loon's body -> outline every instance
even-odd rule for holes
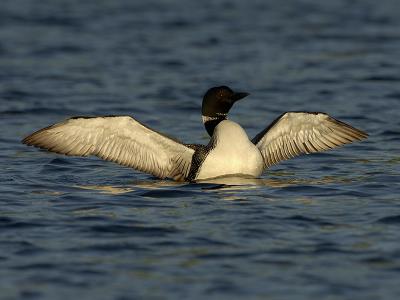
[[[222,86],[209,89],[203,98],[202,111],[203,123],[210,137],[208,145],[185,144],[155,131],[128,116],[82,117],[75,117],[39,130],[24,139],[23,143],[61,154],[81,156],[95,155],[106,160],[112,161],[161,178],[170,178],[180,181],[195,181],[224,176],[237,175],[259,177],[265,169],[284,160],[303,154],[323,151],[367,137],[367,134],[347,124],[337,120],[323,113],[307,112],[290,112],[284,113],[251,140],[240,125],[227,119],[227,114],[234,103],[248,95],[248,93],[236,93],[226,86]]]
[[[262,174],[264,162],[260,150],[250,141],[246,133],[240,125],[234,122],[227,120],[223,120],[215,128],[213,136],[204,153],[195,154],[202,158],[201,163],[195,169],[195,173],[190,174],[194,180],[202,180],[210,178],[231,175],[243,175],[253,177],[257,177]]]

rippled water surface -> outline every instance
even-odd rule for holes
[[[398,299],[400,295],[400,187],[399,182],[400,114],[400,1],[305,1],[161,1],[53,1],[3,0],[0,10],[0,299],[187,299]],[[251,96],[233,108],[231,118],[241,124],[252,137],[285,110],[324,111],[370,133],[370,139],[331,152],[293,159],[272,168],[257,180],[232,179],[199,184],[187,184],[164,181],[94,158],[65,157],[24,146],[19,141],[26,135],[42,127],[75,115],[130,114],[151,127],[189,142],[207,143],[207,136],[201,124],[200,111],[201,98],[207,88],[221,84],[249,92]]]

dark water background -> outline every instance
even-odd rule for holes
[[[80,1],[76,0],[52,1],[1,0],[0,8],[0,299],[336,299],[399,299],[400,295],[400,118],[400,2],[395,0],[331,1],[210,1]],[[202,95],[208,87],[221,84],[249,92],[252,96],[235,106],[230,118],[243,125],[251,137],[285,110],[309,110],[324,111],[370,133],[369,140],[331,152],[294,159],[272,168],[260,179],[236,185],[215,183],[199,184],[180,184],[164,181],[94,158],[83,159],[60,156],[21,145],[19,140],[35,130],[74,115],[130,114],[152,127],[188,142],[208,143],[199,112]]]

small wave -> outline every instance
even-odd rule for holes
[[[392,82],[396,82],[400,81],[400,77],[391,75],[375,75],[371,76],[365,77],[361,80],[366,81],[373,81]]]
[[[40,223],[33,222],[19,221],[13,219],[8,217],[0,217],[0,230],[1,228],[6,229],[12,229],[29,228],[42,226],[46,226],[44,224]]]
[[[85,216],[75,217],[76,222],[77,221],[90,222],[105,222],[109,220],[109,218],[104,216],[98,216],[88,215],[90,216]],[[80,208],[72,211],[75,212],[73,213],[80,212],[86,209],[86,208]],[[94,207],[87,208],[89,210],[96,209],[100,207],[96,206]]]
[[[120,234],[128,234],[136,236],[139,235],[144,237],[165,236],[171,234],[180,232],[179,230],[173,227],[151,227],[132,225],[133,226],[123,225],[96,225],[89,228],[90,231],[96,233],[103,233],[107,234],[110,233],[115,234],[113,233]]]
[[[392,215],[394,216],[389,216],[381,218],[378,220],[377,221],[378,223],[391,224],[400,224],[400,215]]]
[[[72,45],[59,45],[61,46],[54,47],[52,46],[46,47],[32,51],[31,54],[34,56],[42,56],[46,57],[46,56],[58,54],[70,54],[85,53],[90,51],[90,49]]]
[[[344,253],[348,254],[355,253],[355,251],[353,251],[342,249],[336,245],[332,243],[320,243],[322,244],[318,244],[313,251],[314,254],[319,254],[323,255],[327,253]]]
[[[55,264],[51,263],[31,263],[33,264],[29,264],[12,267],[12,269],[17,270],[21,270],[25,271],[30,270],[47,270],[56,269],[59,267]]]
[[[0,94],[0,98],[6,100],[12,101],[19,100],[24,100],[28,98],[44,98],[48,97],[48,94],[40,92],[36,92],[28,91],[30,92],[20,89],[8,89],[1,93]]]
[[[68,250],[71,251],[76,252],[89,251],[107,252],[124,251],[146,251],[149,249],[148,248],[140,246],[136,244],[132,243],[109,243],[105,244],[97,244],[84,247],[72,248]]]
[[[169,190],[154,190],[146,191],[141,194],[141,196],[145,197],[156,198],[179,198],[186,197],[184,198],[192,197],[196,196],[197,193],[192,191],[185,191],[176,189],[173,189]]]
[[[60,108],[35,107],[34,108],[14,109],[10,109],[2,111],[0,111],[0,115],[25,115],[27,114],[44,116],[45,115],[56,115],[60,114]],[[62,108],[62,111],[63,115],[74,115],[79,114],[75,111],[66,109],[67,108]]]
[[[279,267],[288,267],[293,266],[296,264],[293,262],[288,260],[272,259],[257,259],[251,261],[256,264],[260,264],[271,265]]]
[[[285,220],[293,221],[298,224],[301,225],[307,225],[312,224],[320,226],[332,226],[336,224],[320,219],[307,217],[300,215],[293,215],[293,216],[285,218]]]
[[[235,252],[231,253],[217,252],[210,252],[212,253],[200,254],[196,255],[196,258],[203,259],[224,259],[231,258],[229,259],[236,258],[244,258],[251,257],[259,253],[249,252]]]
[[[203,245],[214,246],[232,246],[232,244],[231,244],[213,239],[205,237],[198,237],[194,238],[191,238],[189,242],[189,244],[194,245],[198,245],[205,246]]]
[[[360,260],[368,264],[380,266],[386,265],[390,265],[394,263],[394,261],[384,257],[377,256],[373,256],[365,259]]]
[[[400,92],[391,92],[393,93],[389,93],[385,95],[385,98],[391,99],[395,99],[400,100]]]
[[[389,129],[390,130],[385,130],[380,133],[381,136],[394,136],[398,138],[400,135],[400,131],[391,130]]]

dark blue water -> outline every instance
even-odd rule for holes
[[[299,1],[80,1],[76,0],[54,1],[2,0],[0,11],[0,299],[225,299],[398,299],[400,295],[400,21],[400,1]],[[221,84],[249,92],[251,96],[233,108],[231,118],[244,126],[251,137],[285,110],[324,111],[369,133],[370,139],[331,152],[298,158],[273,167],[259,180],[186,184],[164,181],[94,158],[70,158],[20,145],[21,138],[35,130],[74,115],[130,114],[151,127],[189,142],[207,143],[207,136],[201,124],[200,111],[201,98],[207,88]]]

